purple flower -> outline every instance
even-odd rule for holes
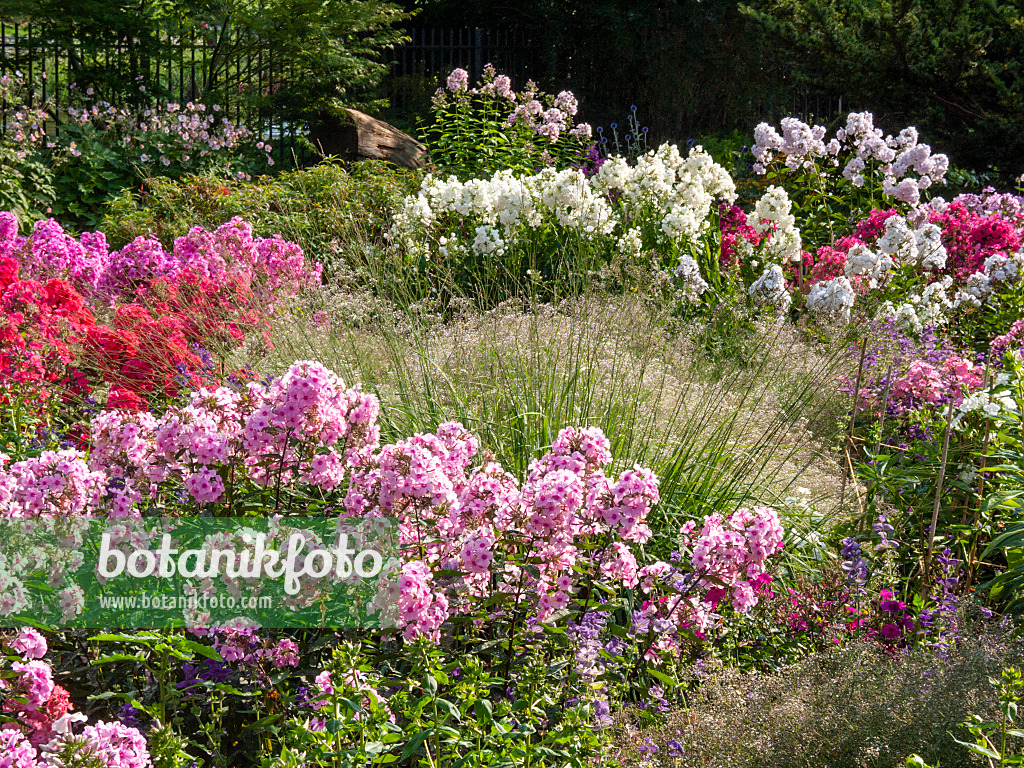
[[[653,742],[650,736],[646,736],[645,739],[646,744],[639,746],[638,751],[642,754],[648,754],[652,755],[658,752],[659,750],[658,746]]]
[[[137,716],[140,711],[129,703],[125,703],[118,711],[117,716],[119,721],[125,725],[131,727],[137,727],[141,724]]]
[[[891,623],[883,625],[880,632],[884,638],[891,641],[897,639],[902,634],[902,630],[894,624]]]

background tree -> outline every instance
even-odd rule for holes
[[[270,80],[260,97],[264,104],[286,119],[308,119],[346,107],[370,109],[381,106],[375,91],[389,70],[389,61],[382,53],[407,40],[400,24],[412,17],[398,5],[375,0],[222,0],[201,15],[199,27],[215,51],[205,74],[211,84],[223,80],[230,63],[242,56],[251,56],[258,50],[267,50],[277,63],[270,68]]]
[[[70,71],[62,75],[82,89],[93,88],[97,97],[113,101],[142,103],[157,97],[238,103],[240,99],[274,111],[278,120],[302,120],[342,106],[366,107],[374,102],[377,88],[389,69],[384,52],[405,39],[400,24],[412,16],[398,5],[381,0],[113,0],[0,0],[0,20],[28,22],[34,30],[32,45],[41,50],[68,50]],[[168,72],[187,72],[187,84],[168,80]],[[31,45],[24,38],[18,45]]]
[[[880,114],[882,125],[914,124],[958,164],[978,168],[989,166],[1013,175],[1021,172],[1019,157],[1024,143],[1024,115],[1021,50],[1024,43],[1024,17],[1020,0],[751,0],[739,9],[760,25],[766,38],[772,39],[789,62],[798,81],[819,83],[846,95],[850,103]]]

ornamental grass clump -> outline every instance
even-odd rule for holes
[[[796,485],[808,486],[823,510],[831,510],[839,496],[838,473],[827,447],[845,404],[819,384],[835,377],[844,361],[842,354],[806,347],[788,327],[762,328],[746,359],[713,361],[690,339],[701,327],[673,336],[664,332],[665,317],[638,298],[613,299],[595,296],[524,312],[519,305],[502,307],[485,314],[470,314],[444,325],[394,316],[376,307],[372,324],[347,329],[341,322],[316,328],[309,321],[313,308],[274,324],[272,354],[247,361],[259,371],[273,373],[296,357],[319,359],[375,391],[384,405],[380,423],[387,440],[434,429],[444,421],[458,421],[474,432],[506,469],[521,477],[556,437],[559,424],[585,423],[600,427],[610,439],[616,470],[638,463],[651,467],[662,479],[661,502],[654,513],[655,546],[664,559],[676,548],[675,538],[683,521],[764,501],[782,501]],[[350,307],[345,298],[333,316]]]
[[[771,674],[741,673],[730,670],[695,677],[688,709],[668,715],[663,726],[650,735],[658,750],[650,756],[654,765],[679,766],[728,766],[732,768],[814,768],[825,765],[835,768],[895,768],[903,765],[908,754],[917,752],[930,764],[965,766],[986,764],[981,758],[974,758],[954,740],[969,737],[962,724],[972,712],[998,718],[998,701],[987,681],[1006,665],[1019,663],[1020,650],[1008,632],[1002,629],[963,637],[943,658],[924,648],[890,656],[867,644],[855,644],[815,656]],[[682,748],[674,761],[669,755],[672,740]],[[630,736],[629,741],[640,743],[642,736]]]

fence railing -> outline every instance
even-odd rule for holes
[[[119,107],[134,104],[151,106],[202,100],[209,104],[217,103],[225,116],[260,133],[264,139],[272,141],[281,161],[296,149],[294,128],[269,111],[259,109],[260,97],[272,96],[291,75],[290,64],[247,32],[231,29],[201,34],[194,29],[168,30],[144,47],[134,40],[94,41],[63,48],[31,25],[0,23],[0,75],[18,73],[25,86],[27,106],[52,105],[55,116],[65,115],[67,106],[77,99],[102,100]],[[59,121],[48,128],[59,133]]]
[[[143,46],[136,41],[122,39],[83,41],[69,49],[60,47],[32,25],[0,23],[0,75],[19,71],[36,103],[52,102],[58,114],[65,114],[76,83],[80,94],[84,83],[93,83],[96,96],[118,106],[204,100],[207,104],[218,103],[231,120],[256,130],[273,143],[280,161],[290,160],[298,145],[295,127],[258,105],[293,77],[289,64],[266,45],[244,31],[188,28],[165,31]],[[475,82],[488,62],[513,78],[517,89],[538,75],[542,52],[525,33],[498,28],[408,28],[409,43],[381,54],[381,60],[392,64],[380,92],[391,104],[384,118],[407,126],[427,112],[434,89],[453,68],[463,67]],[[777,120],[786,114],[825,121],[839,117],[843,107],[842,99],[822,95],[793,93],[783,101],[765,106],[763,118]]]
[[[280,60],[273,50],[237,30],[166,30],[144,47],[130,40],[93,41],[74,46],[74,50],[59,46],[31,25],[0,22],[0,75],[21,72],[32,107],[51,102],[58,115],[89,86],[98,98],[120,107],[130,103],[164,105],[170,102],[216,101],[231,120],[261,131],[282,159],[295,150],[294,129],[256,106],[259,97],[269,97],[292,76],[288,63]],[[381,54],[381,59],[392,63],[381,92],[390,102],[388,117],[408,117],[425,112],[437,81],[457,66],[466,69],[475,81],[488,63],[524,84],[532,75],[529,39],[519,32],[478,28],[409,28],[410,43]]]
[[[424,111],[438,81],[456,68],[463,68],[469,73],[471,81],[479,80],[486,64],[492,64],[499,72],[513,77],[518,87],[534,76],[531,40],[524,34],[504,29],[493,30],[478,28],[414,28],[407,30],[411,41],[384,56],[392,58],[391,72],[385,83],[385,93],[390,103],[390,115],[405,115]]]

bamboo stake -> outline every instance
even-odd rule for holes
[[[886,383],[881,402],[881,410],[878,431],[878,437],[875,443],[872,454],[872,460],[876,462],[874,466],[877,472],[877,456],[883,444],[884,427],[886,422],[888,398],[890,393],[891,382],[892,378],[893,367],[890,363],[886,377]],[[874,484],[874,480],[868,487],[869,493]]]

